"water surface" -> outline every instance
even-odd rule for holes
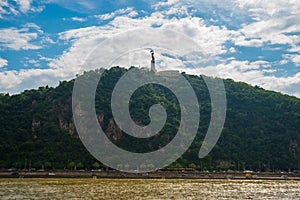
[[[207,180],[167,179],[57,179],[53,178],[39,179],[0,179],[0,199],[116,199],[181,199],[244,199],[248,194],[254,199],[300,199],[300,181],[283,180],[275,181],[249,180]]]

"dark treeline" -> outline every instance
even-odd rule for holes
[[[227,115],[225,125],[221,136],[217,144],[209,155],[202,159],[198,159],[198,153],[209,125],[211,106],[208,90],[201,76],[195,76],[183,74],[192,86],[199,100],[201,118],[198,133],[193,143],[186,153],[169,167],[190,167],[202,170],[242,170],[246,169],[258,171],[293,170],[300,168],[300,100],[297,98],[266,90],[243,83],[238,83],[231,80],[224,80],[227,98]],[[36,90],[27,90],[17,95],[0,94],[0,168],[9,168],[14,167],[20,169],[38,168],[53,169],[93,169],[105,167],[89,154],[78,137],[72,117],[72,93],[74,80],[61,82],[57,88],[41,87]],[[134,138],[122,132],[117,126],[113,120],[110,106],[111,94],[115,85],[119,79],[127,70],[119,67],[115,67],[105,71],[98,86],[96,98],[96,109],[101,126],[108,136],[116,145],[133,152],[148,152],[164,146],[170,142],[175,135],[180,122],[180,110],[178,101],[169,89],[155,84],[146,85],[135,91],[131,99],[130,107],[131,117],[137,124],[144,125],[148,124],[150,119],[148,115],[149,109],[153,104],[162,103],[168,114],[166,124],[158,135],[145,139]],[[101,71],[97,70],[85,73],[95,74]]]

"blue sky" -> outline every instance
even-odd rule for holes
[[[201,0],[196,2],[191,0],[137,1],[122,0],[118,1],[66,0],[0,0],[0,93],[19,93],[26,89],[38,88],[40,86],[57,86],[60,80],[69,80],[86,70],[84,60],[93,48],[103,41],[137,28],[164,29],[169,29],[185,35],[194,41],[201,47],[197,51],[214,61],[209,64],[199,66],[201,57],[193,57],[192,61],[196,68],[190,68],[186,63],[174,56],[170,56],[165,52],[157,53],[158,63],[165,63],[171,69],[180,69],[188,73],[203,74],[225,78],[229,78],[265,88],[300,97],[300,0],[279,0],[273,1],[257,0],[253,1],[245,0]],[[116,64],[123,66],[135,65],[146,67],[149,63],[149,54],[136,52],[129,60],[120,58]],[[100,60],[107,63],[111,62],[103,55]],[[194,52],[190,52],[182,57],[190,58]],[[179,45],[184,45],[184,41],[173,41]]]

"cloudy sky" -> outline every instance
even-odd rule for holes
[[[149,43],[149,32],[157,30],[171,30],[183,35],[196,43],[199,48],[187,52],[183,55],[172,55],[172,47],[168,53],[158,44],[166,42],[165,38],[155,34],[157,50],[157,61],[161,68],[170,69],[180,69],[189,73],[199,73],[242,81],[268,89],[300,97],[300,0],[278,0],[274,1],[258,0],[201,0],[197,1],[187,0],[166,0],[162,1],[146,0],[135,1],[119,0],[0,0],[0,93],[19,93],[26,89],[36,88],[47,85],[54,86],[58,85],[59,80],[69,80],[86,70],[90,69],[86,59],[96,47],[100,48],[103,41],[110,40],[111,47],[106,50],[116,54],[114,63],[122,66],[135,65],[146,67],[149,62],[149,51],[145,46],[139,47],[137,41],[142,40]],[[124,56],[118,54],[118,50],[113,48],[115,44],[121,45],[124,43],[135,48]],[[174,39],[175,41],[168,40],[170,46],[187,46],[186,40]],[[101,59],[101,63],[112,63],[103,53],[93,60]],[[125,37],[132,34],[131,30],[137,30],[137,37]],[[148,31],[145,39],[141,30]],[[203,62],[204,57],[209,58],[211,62]],[[193,68],[187,64],[187,60],[193,63]]]

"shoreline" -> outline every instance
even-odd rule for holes
[[[144,173],[129,173],[117,171],[68,171],[58,170],[56,171],[13,171],[15,172],[8,171],[4,171],[0,172],[0,178],[92,178],[97,179],[95,178],[128,179],[219,179],[242,180],[300,180],[300,173],[291,173],[283,172],[285,173],[265,172],[254,172],[250,173],[238,172],[210,172],[188,171],[189,172],[181,171],[159,171]]]

